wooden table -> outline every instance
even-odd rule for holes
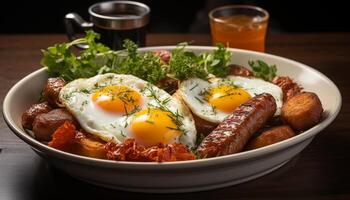
[[[52,167],[47,165],[45,161],[40,158],[23,142],[14,135],[7,127],[2,118],[0,120],[0,200],[15,199],[53,199],[53,195],[61,199],[74,196],[101,199],[191,199],[289,199],[350,199],[349,163],[350,159],[350,79],[349,74],[350,70],[350,33],[327,33],[325,34],[292,34],[270,35],[267,45],[267,52],[293,59],[314,67],[334,81],[341,91],[343,98],[343,107],[338,117],[330,126],[320,133],[308,147],[294,159],[278,170],[261,178],[239,185],[211,191],[183,194],[176,194],[156,195],[114,191],[98,187],[79,181]],[[40,50],[56,43],[66,41],[66,37],[62,35],[1,35],[0,40],[0,100],[2,105],[3,98],[11,86],[23,77],[34,70],[40,68],[39,63],[41,56]],[[169,34],[159,35],[153,34],[148,36],[148,45],[168,45],[183,41],[194,41],[196,45],[210,45],[210,35],[185,35]]]

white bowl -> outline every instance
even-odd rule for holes
[[[224,187],[244,182],[264,175],[280,167],[301,151],[311,142],[315,135],[331,123],[337,115],[341,106],[341,96],[339,90],[333,82],[321,73],[303,64],[284,58],[267,54],[230,48],[232,52],[232,63],[247,66],[248,60],[260,59],[270,64],[277,64],[278,75],[290,76],[307,90],[317,93],[323,105],[324,112],[322,121],[312,128],[296,136],[285,141],[255,150],[220,157],[189,161],[164,163],[120,162],[90,158],[72,154],[51,148],[34,139],[24,131],[21,125],[21,115],[30,105],[37,102],[41,91],[48,76],[45,68],[35,71],[24,78],[11,88],[4,100],[3,107],[4,118],[11,130],[20,138],[32,147],[34,151],[56,167],[77,178],[100,186],[130,191],[159,193],[200,191]],[[213,47],[191,46],[187,48],[195,52],[212,51]],[[163,49],[172,50],[175,46],[141,48],[140,51]]]

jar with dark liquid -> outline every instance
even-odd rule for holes
[[[121,49],[124,40],[129,39],[135,42],[140,47],[145,46],[146,40],[146,26],[149,21],[149,16],[150,10],[148,6],[139,2],[125,1],[111,1],[107,2],[102,2],[90,6],[89,11],[91,23],[84,21],[77,13],[68,13],[65,18],[65,23],[69,39],[72,40],[76,39],[73,27],[73,22],[84,29],[92,29],[101,35],[100,42],[115,50]],[[87,48],[87,45],[80,45],[81,48]]]

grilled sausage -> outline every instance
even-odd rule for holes
[[[65,84],[65,81],[61,78],[49,78],[43,90],[43,96],[46,101],[49,102],[50,105],[54,107],[58,107],[59,103],[58,105],[59,100],[58,99],[59,93],[62,88]]]
[[[241,151],[252,135],[259,129],[264,126],[265,122],[271,117],[273,116],[276,110],[276,104],[275,100],[272,95],[265,93],[258,95],[244,103],[234,110],[234,112],[226,118],[218,126],[215,130],[206,137],[203,140],[197,149],[199,156],[204,157],[213,157],[231,154]]]
[[[260,148],[266,146],[285,140],[294,136],[295,134],[293,130],[287,125],[283,125],[283,126],[274,127],[268,130],[263,132],[262,134],[255,138],[251,140],[250,140],[245,149],[250,150]]]
[[[42,103],[34,104],[22,114],[22,126],[27,129],[31,130],[33,127],[32,125],[34,120],[37,115],[44,113],[46,113],[52,110],[53,109],[49,106],[48,102],[44,102]]]
[[[292,97],[285,103],[284,103],[282,107],[281,114],[282,119],[290,125],[294,129],[299,131],[308,129],[317,124],[320,120],[322,115],[323,109],[320,100],[316,94],[311,92],[303,92]]]
[[[78,125],[77,124],[73,116],[65,109],[55,109],[51,111],[50,112],[41,114],[37,116],[36,117],[33,122],[33,131],[36,139],[40,141],[49,141],[51,140],[51,136],[55,131],[55,130],[67,121],[73,123],[74,125]]]
[[[253,72],[248,69],[244,67],[239,65],[232,64],[230,65],[229,66],[229,74],[232,75],[242,76],[246,77],[253,76]]]
[[[272,84],[273,83],[281,88],[283,92],[283,101],[285,102],[292,97],[298,94],[302,91],[303,88],[293,81],[291,78],[287,77],[276,77],[272,80]]]

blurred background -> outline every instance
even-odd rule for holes
[[[261,0],[257,1],[249,0],[158,0],[140,0],[151,8],[151,21],[148,27],[148,31],[154,33],[209,33],[208,12],[214,8],[224,5],[233,4],[245,4],[256,5],[264,8],[269,11],[270,15],[269,32],[335,32],[350,31],[350,23],[349,8],[340,0],[325,1],[277,0]],[[2,5],[0,14],[1,34],[46,33],[64,33],[63,18],[66,13],[71,12],[75,12],[81,15],[84,19],[88,20],[88,7],[99,1],[87,0],[81,1],[53,0],[49,1],[8,1]]]

